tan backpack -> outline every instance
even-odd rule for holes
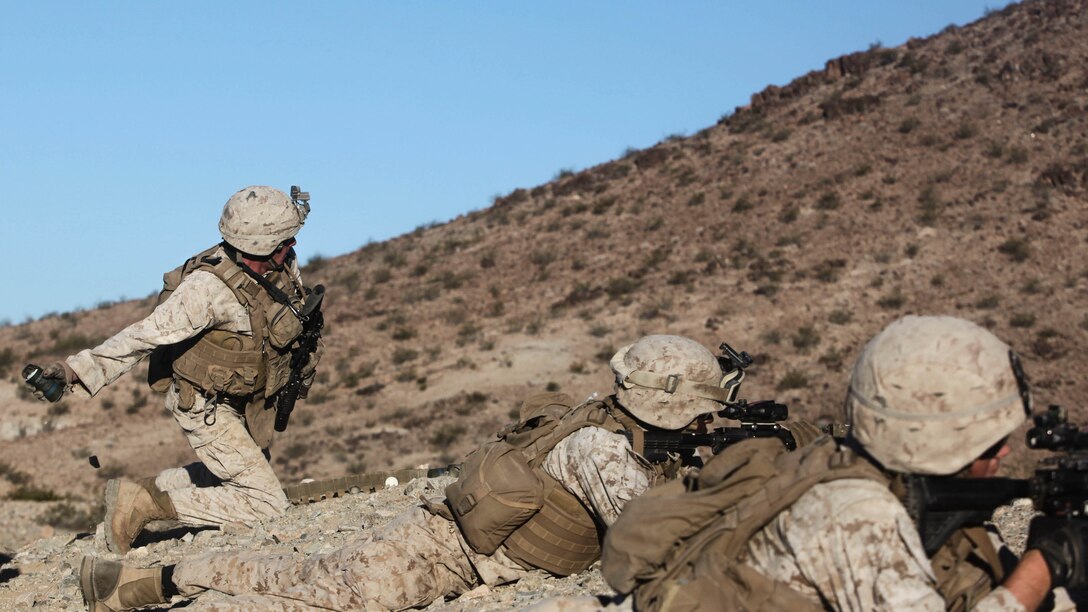
[[[478,553],[491,554],[516,530],[527,522],[542,508],[555,481],[539,467],[547,454],[559,442],[579,429],[590,426],[600,427],[610,431],[622,431],[623,427],[611,417],[601,401],[588,401],[576,407],[572,398],[562,393],[544,393],[528,398],[521,407],[518,423],[500,433],[498,439],[485,444],[467,457],[463,465],[460,478],[445,489],[448,506],[469,545]]]
[[[844,478],[865,478],[887,484],[887,478],[876,468],[847,450],[839,450],[831,436],[824,436],[795,451],[789,453],[778,439],[767,438],[742,441],[710,460],[697,476],[677,480],[655,488],[629,503],[607,533],[602,554],[602,573],[606,581],[620,593],[633,593],[636,610],[789,610],[793,612],[822,609],[798,592],[757,572],[740,561],[750,538],[816,484]]]

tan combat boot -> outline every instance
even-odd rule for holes
[[[120,563],[87,556],[82,559],[80,573],[80,583],[84,600],[91,612],[108,612],[131,609],[154,604],[166,603],[162,583],[162,567],[149,568],[145,569],[128,567]]]
[[[111,552],[123,554],[130,550],[132,542],[148,523],[153,520],[176,519],[177,514],[167,494],[154,487],[147,488],[129,480],[114,479],[107,482],[105,497],[105,534],[107,546]]]

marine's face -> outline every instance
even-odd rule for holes
[[[999,469],[1001,460],[1012,451],[1007,443],[1003,440],[999,448],[993,453],[987,452],[981,457],[975,460],[969,467],[966,476],[973,478],[987,478],[995,476]]]
[[[293,251],[292,247],[297,243],[294,238],[290,238],[279,245],[275,251],[270,256],[272,262],[276,268],[282,267],[292,252]]]

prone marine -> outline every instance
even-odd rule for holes
[[[991,528],[967,524],[952,532],[929,554],[910,512],[909,483],[916,477],[991,479],[1009,450],[1007,440],[1031,412],[1031,395],[1017,355],[990,331],[957,318],[908,316],[892,323],[869,342],[853,366],[845,406],[851,434],[841,443],[825,436],[789,455],[755,441],[741,443],[711,460],[695,480],[671,484],[632,502],[607,535],[601,572],[611,586],[628,597],[607,607],[644,610],[745,609],[838,610],[1034,610],[1046,605],[1069,606],[1067,589],[1088,587],[1088,526],[1081,520],[1065,521],[1062,527],[1031,534],[1025,555],[1017,560]],[[550,602],[551,609],[601,609],[594,601]],[[683,506],[699,499],[709,510],[698,516]],[[644,524],[649,515],[658,520],[652,533]]]
[[[86,556],[81,567],[81,585],[86,602],[94,610],[119,610],[165,602],[172,594],[192,598],[210,590],[229,595],[225,600],[203,604],[198,597],[190,609],[211,609],[219,605],[232,609],[401,609],[426,606],[445,596],[463,593],[479,584],[494,585],[512,582],[538,568],[563,577],[584,570],[598,559],[601,535],[633,499],[681,472],[676,462],[650,463],[639,452],[639,431],[684,429],[704,415],[715,413],[737,393],[736,373],[724,372],[716,357],[697,342],[680,336],[654,335],[621,349],[610,362],[617,379],[613,396],[576,403],[563,394],[534,395],[522,404],[519,423],[468,456],[458,480],[446,489],[446,498],[430,499],[394,518],[390,523],[329,554],[309,555],[224,552],[197,556],[166,567],[139,568]]]

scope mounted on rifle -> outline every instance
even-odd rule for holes
[[[1057,405],[1050,405],[1046,412],[1038,414],[1033,417],[1034,427],[1027,432],[1026,439],[1028,447],[1035,449],[1062,451],[1069,451],[1088,450],[1088,434],[1075,425],[1069,423],[1067,414],[1065,409]]]

